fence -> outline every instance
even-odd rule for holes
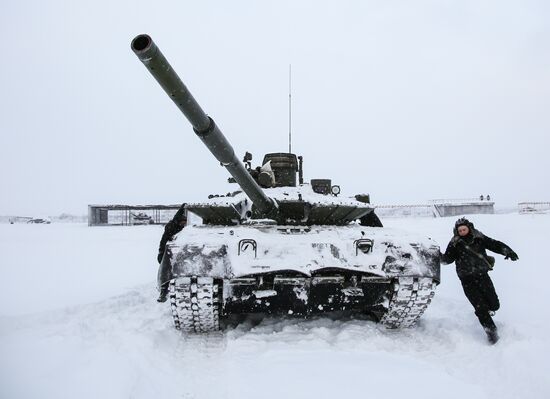
[[[416,204],[412,205],[382,205],[376,206],[376,213],[381,217],[435,217],[439,216],[436,211],[435,207],[433,205]]]
[[[518,203],[518,210],[520,214],[539,213],[541,213],[550,212],[550,202],[520,202],[522,203]]]

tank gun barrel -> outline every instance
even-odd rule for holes
[[[231,145],[214,122],[202,109],[151,38],[144,33],[134,38],[131,45],[133,51],[192,125],[196,134],[216,158],[229,172],[261,213],[267,216],[273,216],[277,209],[274,201],[267,196],[238,159]]]

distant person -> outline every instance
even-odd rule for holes
[[[505,256],[505,259],[518,260],[518,255],[509,247],[505,244],[486,236],[474,228],[474,224],[465,218],[461,218],[456,221],[454,229],[454,235],[447,247],[445,254],[441,254],[441,262],[445,264],[455,262],[457,272],[466,296],[474,308],[480,323],[484,328],[490,343],[495,344],[499,338],[496,326],[491,316],[499,309],[500,303],[494,287],[488,273],[493,268],[495,259],[486,253],[486,249]]]
[[[174,236],[178,233],[186,226],[187,220],[185,209],[186,203],[183,203],[174,216],[171,221],[166,224],[159,246],[159,249],[157,259],[160,266],[165,252],[167,242],[172,240]],[[167,296],[169,288],[169,281],[163,282],[160,287],[160,294],[157,300],[159,302],[164,302],[167,300]]]

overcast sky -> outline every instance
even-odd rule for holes
[[[189,125],[130,49],[131,38],[140,33],[149,33],[207,113],[214,118],[239,155],[252,151],[256,165],[266,152],[288,151],[288,66],[293,65],[293,150],[304,157],[305,178],[331,178],[348,195],[366,192],[379,204],[420,203],[433,198],[461,198],[490,193],[501,206],[529,200],[550,201],[550,1],[387,1],[51,1],[3,0],[0,9],[1,54],[0,73],[0,215],[53,215],[65,212],[84,214],[88,203],[179,203],[229,191],[228,176],[194,134]]]

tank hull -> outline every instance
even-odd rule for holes
[[[385,325],[389,327],[406,327],[414,324],[429,304],[440,278],[439,247],[430,239],[408,234],[398,230],[383,228],[371,228],[358,225],[338,226],[290,226],[264,225],[240,226],[188,226],[168,246],[159,271],[159,284],[172,281],[173,314],[185,313],[183,297],[191,300],[193,294],[191,287],[206,279],[211,282],[208,290],[217,294],[215,306],[218,316],[240,313],[263,313],[303,315],[328,311],[349,310],[371,313],[382,321],[398,314]],[[404,312],[418,301],[419,307],[407,316],[409,321],[402,321]],[[179,289],[181,293],[178,300],[175,293]]]
[[[186,276],[206,276],[218,279],[231,279],[269,274],[288,273],[304,277],[310,277],[331,270],[371,277],[390,278],[398,276],[417,277],[428,277],[440,281],[439,246],[431,239],[407,233],[396,229],[366,227],[355,224],[346,226],[282,226],[278,225],[190,226],[184,229],[167,246],[167,253],[160,268],[159,283],[167,281],[173,277]]]

